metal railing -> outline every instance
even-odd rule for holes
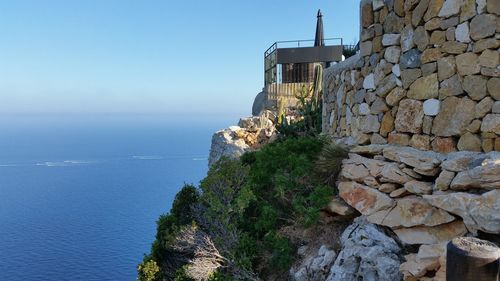
[[[296,40],[278,41],[272,44],[264,53],[264,57],[266,57],[272,53],[275,50],[280,47],[282,48],[286,46],[283,45],[287,45],[286,47],[313,47],[315,40],[313,39],[307,39],[303,40]],[[325,38],[324,41],[326,46],[332,45],[334,44],[328,44],[325,42],[332,41],[340,41],[340,45],[344,46],[343,45],[343,39],[341,38]],[[311,43],[313,44],[308,44],[304,45],[305,42]],[[302,42],[302,46],[301,45]]]

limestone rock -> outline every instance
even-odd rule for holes
[[[476,15],[476,1],[474,0],[463,0],[463,3],[461,7],[460,20],[460,22],[463,22],[468,20],[472,18]]]
[[[464,43],[468,43],[471,41],[470,37],[469,26],[468,22],[465,22],[459,25],[458,25],[455,31],[455,37],[457,41]],[[467,0],[469,1],[471,0]]]
[[[369,145],[365,145],[363,146],[361,145],[353,147],[350,151],[352,153],[365,154],[374,155],[381,154],[383,150],[386,146],[384,145],[376,145],[373,144]]]
[[[440,83],[439,96],[441,100],[447,97],[459,95],[463,93],[462,82],[458,74],[456,74]]]
[[[449,241],[454,238],[464,235],[467,231],[463,222],[458,220],[450,223],[437,226],[430,227],[426,226],[418,226],[410,228],[406,228],[396,229],[394,231],[401,241],[406,244],[435,244]]]
[[[404,69],[406,70],[402,70],[401,76],[403,85],[402,85],[404,89],[408,89],[412,83],[422,76],[422,71],[419,69]]]
[[[465,76],[462,85],[463,85],[463,89],[467,92],[470,98],[477,101],[483,99],[487,94],[487,79],[484,77],[480,75],[467,75],[469,76]]]
[[[431,143],[432,149],[437,152],[442,153],[449,153],[455,151],[456,151],[455,144],[453,138],[448,138],[436,137]]]
[[[391,69],[391,72],[395,75],[397,76],[395,77],[400,77],[401,75],[400,67],[399,64],[395,64]]]
[[[401,34],[394,33],[396,34],[384,34],[382,40],[382,45],[385,46],[391,46],[398,45],[399,41],[400,43]]]
[[[423,103],[420,101],[409,99],[405,99],[400,102],[398,110],[396,117],[395,126],[397,131],[402,132],[420,133],[422,125],[424,113],[423,110]]]
[[[449,189],[449,187],[452,181],[455,176],[455,174],[456,173],[445,170],[443,170],[438,177],[435,182],[435,189],[443,191]]]
[[[369,133],[378,132],[380,128],[380,122],[378,121],[378,117],[375,115],[367,115],[365,116],[360,116],[360,117],[356,119],[359,130],[364,133]]]
[[[367,222],[364,218],[360,217],[355,219],[353,224],[346,228],[341,238],[342,249],[338,256],[325,281],[346,281],[369,280],[401,280],[402,276],[399,271],[399,267],[401,262],[400,257],[401,249],[395,240],[387,235],[382,228],[373,224]]]
[[[434,207],[425,200],[416,196],[410,196],[399,199],[396,199],[396,206],[390,209],[382,210],[367,217],[368,221],[377,224],[395,228],[419,226],[435,226],[451,222],[455,220],[453,216],[442,210]]]
[[[459,150],[466,151],[476,151],[480,152],[481,150],[481,139],[476,135],[469,132],[468,132],[463,135],[460,138],[458,142],[457,147]]]
[[[438,98],[439,81],[438,83],[437,73],[431,75],[425,76],[418,79],[411,85],[409,90],[407,94],[408,98],[422,100],[434,98]]]
[[[424,50],[421,55],[421,63],[424,64],[431,62],[437,61],[439,58],[443,57],[443,55],[440,48],[429,48],[425,50]]]
[[[467,44],[458,42],[456,41],[446,41],[446,42],[442,44],[441,49],[444,52],[450,54],[462,54],[467,48]]]
[[[333,198],[327,206],[327,208],[326,208],[329,212],[343,216],[351,215],[355,213],[355,210],[347,204],[342,200],[338,198]]]
[[[432,183],[428,182],[424,182],[413,180],[415,181],[410,181],[404,184],[404,188],[409,192],[413,194],[421,195],[424,194],[430,194],[432,191]]]
[[[407,147],[389,146],[383,150],[383,156],[388,159],[401,163],[405,164],[412,167],[423,170],[432,170],[437,167],[438,167],[442,160],[443,156],[437,153],[429,151],[421,151],[413,148]]]
[[[426,13],[424,16],[424,20],[428,22],[431,19],[437,17],[441,9],[444,2],[444,0],[431,0],[429,3],[429,5]]]
[[[414,134],[411,139],[409,143],[410,145],[411,146],[417,149],[422,150],[430,150],[430,138],[428,135],[424,135]]]
[[[368,104],[366,103],[361,103],[359,106],[359,114],[362,115],[369,115],[370,113],[370,108]]]
[[[394,106],[398,104],[400,100],[404,98],[406,95],[406,91],[399,87],[397,87],[392,90],[389,93],[386,97],[386,103],[390,106]]]
[[[424,195],[424,199],[428,201],[431,205],[462,217],[466,226],[470,231],[475,232],[478,230],[496,234],[500,233],[500,190],[497,189],[478,195],[460,192],[443,195]]]
[[[390,74],[383,79],[378,84],[376,91],[376,94],[381,97],[385,97],[390,91],[396,87],[398,83],[398,79],[397,78],[394,74]]]
[[[233,130],[227,129],[216,132],[213,136],[210,150],[209,161],[209,166],[213,165],[218,160],[222,157],[237,158],[241,156],[246,151],[250,150],[250,146],[246,144],[243,139],[237,138]]]
[[[413,39],[414,30],[412,29],[411,25],[408,25],[404,27],[405,28],[401,31],[400,42],[402,52],[406,52],[413,48],[415,45]]]
[[[426,49],[428,44],[429,44],[429,35],[428,33],[423,26],[420,26],[416,28],[414,34],[414,41],[417,46],[418,50],[422,51]]]
[[[500,114],[487,114],[483,119],[481,127],[481,131],[484,132],[492,132],[498,135],[500,135]]]
[[[377,190],[361,184],[354,182],[341,182],[338,186],[339,191],[339,195],[344,201],[364,215],[369,215],[383,209],[390,208],[394,203],[393,199],[381,192]]]
[[[493,68],[497,67],[499,65],[500,61],[500,56],[498,51],[488,50],[484,50],[480,56],[479,59],[479,64],[482,66]]]
[[[371,90],[375,89],[375,82],[373,73],[372,73],[365,77],[365,79],[363,81],[363,88],[367,90]]]
[[[493,1],[489,0],[488,2],[487,0],[487,9],[488,13],[495,14],[499,16],[500,16],[500,3],[497,2],[499,1]]]
[[[487,114],[491,112],[494,102],[490,97],[486,97],[477,104],[475,110],[475,117],[478,118],[482,118]]]
[[[500,45],[500,40],[498,40],[494,38],[485,38],[487,39],[482,39],[476,42],[473,47],[473,51],[474,53],[478,53],[483,51],[487,49],[494,49],[499,47]]]
[[[388,143],[393,145],[402,146],[408,146],[409,144],[410,138],[408,134],[392,133],[391,132],[388,136]]]
[[[368,56],[372,53],[373,45],[372,41],[365,41],[360,43],[360,55],[363,56]]]
[[[446,40],[446,33],[445,31],[441,31],[437,30],[433,32],[432,33],[430,39],[430,44],[433,45],[439,45],[443,44]]]
[[[439,113],[440,107],[440,101],[436,99],[429,99],[425,101],[424,100],[423,107],[425,116],[426,115],[431,116],[435,116]]]
[[[429,5],[429,0],[420,0],[422,1],[418,1],[418,3],[412,13],[412,22],[413,26],[418,26],[421,22],[425,12],[426,12]]]
[[[290,273],[291,280],[296,281],[323,281],[327,276],[329,271],[335,260],[337,256],[335,252],[325,245],[322,245],[318,251],[316,255],[310,257],[303,261],[303,263],[297,268],[291,268]]]
[[[385,49],[384,57],[388,62],[393,63],[397,63],[399,62],[399,58],[401,53],[401,49],[397,46],[391,46]]]
[[[447,159],[441,163],[441,167],[449,171],[458,172],[464,171],[468,169],[469,165],[476,161],[481,161],[485,159],[489,159],[495,155],[491,154],[482,155],[476,152],[454,152],[456,153],[451,153],[447,155]]]
[[[385,33],[399,33],[404,27],[404,20],[400,17],[398,17],[394,12],[390,12],[392,13],[389,13],[384,22],[383,27]]]
[[[477,40],[488,37],[495,34],[496,26],[496,19],[494,15],[484,14],[475,16],[471,21],[470,26],[470,35],[473,40]],[[492,0],[488,1],[489,2]]]
[[[393,183],[384,183],[379,186],[378,190],[385,193],[390,193],[397,189],[398,185]]]
[[[432,74],[436,72],[437,68],[437,63],[435,62],[431,62],[429,63],[423,64],[421,67],[422,72],[423,76],[427,76]]]
[[[500,113],[500,101],[495,101],[493,106],[492,109],[492,113],[498,113],[496,114]]]
[[[442,6],[442,7],[438,15],[440,17],[444,17],[446,18],[451,16],[456,15],[459,13],[461,4],[462,4],[462,1],[458,0],[446,0]]]
[[[451,189],[458,190],[464,190],[473,188],[492,189],[500,189],[500,158],[498,155],[493,159],[485,159],[482,161],[475,161],[475,163],[472,163],[473,167],[469,166],[469,169],[458,173],[455,177],[450,185]]]
[[[466,53],[456,56],[456,60],[457,70],[459,74],[463,76],[468,75],[476,74],[480,72],[481,69],[479,63],[478,57],[476,54],[472,53]]]
[[[376,115],[388,111],[389,109],[386,104],[383,98],[377,97],[375,101],[372,104],[370,108],[370,113]]]
[[[400,188],[391,192],[389,196],[392,198],[399,198],[404,197],[411,194],[404,188]]]
[[[461,135],[465,132],[467,127],[474,118],[475,102],[467,98],[447,97],[442,103],[441,110],[434,120],[432,131],[433,134],[439,136],[448,136]]]

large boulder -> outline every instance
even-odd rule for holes
[[[342,249],[330,271],[330,273],[326,281],[346,281],[369,280],[402,280],[402,275],[399,270],[402,259],[401,254],[401,248],[395,240],[386,234],[382,228],[373,224],[367,222],[365,218],[359,216],[344,232],[341,237]]]
[[[236,132],[242,129],[237,126],[233,126],[228,129],[221,130],[217,132],[213,135],[212,140],[208,162],[209,166],[210,166],[216,162],[222,157],[226,157],[234,159],[240,157],[244,153],[250,149],[250,146],[246,144],[244,140],[237,137]]]

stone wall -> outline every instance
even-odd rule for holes
[[[500,28],[500,0],[363,0],[360,6],[361,19],[360,44],[360,54],[352,60],[340,63],[326,70],[324,80],[324,94],[323,131],[338,138],[343,138],[352,144],[391,144],[409,146],[423,150],[431,150],[442,153],[462,150],[487,152],[500,149],[500,68],[499,64]]]
[[[360,6],[361,20],[360,53],[355,57],[327,69],[324,75],[323,132],[350,146],[349,158],[344,160],[338,182],[339,197],[370,222],[389,229],[396,234],[401,242],[417,250],[408,252],[400,268],[405,280],[445,280],[445,244],[455,237],[469,235],[500,242],[500,71],[499,58],[500,36],[500,0],[362,0]]]

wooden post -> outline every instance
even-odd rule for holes
[[[446,275],[446,281],[499,281],[500,249],[494,243],[471,237],[460,237],[454,239],[448,243],[447,248]]]

